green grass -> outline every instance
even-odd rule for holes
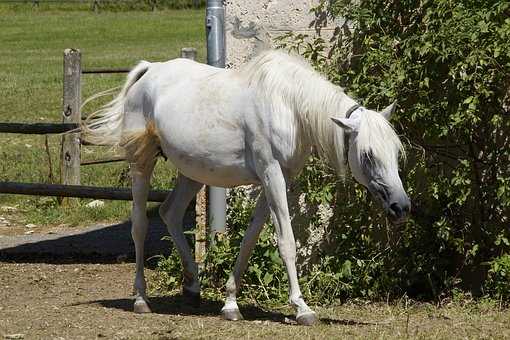
[[[0,25],[2,32],[0,39],[0,122],[61,122],[62,100],[62,61],[64,48],[77,48],[82,51],[82,68],[130,67],[140,60],[159,61],[178,57],[182,47],[196,47],[200,61],[205,59],[204,10],[168,10],[152,12],[104,12],[97,14],[90,11],[35,10],[27,7],[0,5]],[[51,172],[45,145],[45,136],[2,134],[0,138],[0,181],[36,182],[45,183],[59,181],[59,162],[60,136],[48,136],[51,159]],[[58,223],[85,224],[102,220],[117,220],[127,217],[130,203],[126,202],[110,202],[101,210],[89,212],[81,207],[89,200],[79,200],[78,204],[64,209],[57,204],[55,199],[6,195],[0,195],[0,205],[18,205],[27,223]],[[81,180],[83,185],[112,186],[130,186],[127,163],[81,167]],[[82,75],[82,99],[104,90],[123,84],[125,75]],[[159,160],[152,186],[158,188],[168,188],[175,173],[168,165]],[[82,147],[82,159],[92,159],[101,158],[112,154],[110,149],[96,147]],[[84,114],[96,108],[97,104],[85,108]]]

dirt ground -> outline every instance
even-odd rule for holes
[[[301,333],[304,329],[295,325],[290,315],[267,312],[252,306],[243,309],[246,318],[250,320],[234,323],[222,320],[218,315],[222,303],[215,301],[205,301],[198,310],[184,305],[179,296],[151,298],[153,314],[139,315],[132,313],[131,284],[133,277],[133,264],[69,264],[63,265],[39,264],[0,263],[0,316],[0,332],[5,338],[44,339],[165,339],[198,338],[215,338],[223,336],[229,339],[269,337],[278,329]],[[153,275],[152,271],[148,270],[148,277]]]
[[[510,310],[501,308],[497,303],[464,302],[447,304],[441,308],[425,303],[350,303],[327,307],[314,306],[321,322],[311,327],[296,326],[291,308],[273,308],[268,310],[256,305],[240,305],[246,321],[230,322],[219,318],[222,302],[204,299],[199,309],[185,304],[180,296],[151,296],[152,314],[137,315],[132,312],[132,287],[134,268],[129,222],[110,226],[97,226],[74,230],[62,227],[48,228],[29,228],[10,223],[8,227],[0,228],[0,339],[242,339],[318,339],[510,339]],[[154,221],[147,248],[157,254],[168,249],[168,244],[160,240],[165,228],[158,221]],[[157,274],[148,268],[146,272],[150,286]]]
[[[301,339],[384,338],[448,338],[471,339],[475,338],[494,339],[510,338],[509,311],[499,311],[493,307],[487,308],[436,308],[429,305],[418,305],[407,309],[383,304],[354,305],[350,304],[326,308],[316,308],[321,320],[317,326],[303,327],[295,325],[289,310],[268,312],[254,306],[240,307],[247,321],[231,322],[222,320],[218,315],[222,303],[215,301],[206,301],[197,309],[185,306],[179,296],[153,297],[151,301],[154,313],[141,315],[132,313],[131,284],[133,277],[133,264],[48,264],[0,263],[0,334],[6,339],[185,339],[192,338],[255,339],[260,338],[291,339],[297,336]],[[147,276],[152,277],[153,272],[149,270]]]

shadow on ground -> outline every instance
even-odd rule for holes
[[[131,236],[131,225],[130,220],[116,225],[96,226],[83,229],[71,229],[55,234],[37,234],[14,236],[5,236],[0,239],[0,261],[8,262],[41,263],[61,264],[70,263],[101,263],[134,262],[134,246]],[[151,216],[150,225],[145,245],[145,256],[149,259],[154,256],[161,255],[169,255],[171,250],[171,241],[161,239],[169,235],[166,227],[159,217]],[[193,217],[189,215],[186,219],[188,226]],[[149,265],[155,261],[149,261]]]
[[[172,315],[203,316],[216,316],[220,317],[223,303],[216,300],[202,299],[199,307],[192,307],[186,299],[179,295],[172,296],[158,296],[150,298],[150,305],[153,313],[157,314]],[[291,319],[293,316],[277,312],[267,311],[255,305],[242,305],[240,308],[243,315],[246,320],[265,320],[286,323],[286,319]],[[98,304],[106,308],[117,309],[130,312],[133,312],[133,299],[113,299],[109,300],[99,300],[86,302],[81,304]]]
[[[171,296],[158,296],[150,298],[150,306],[154,314],[171,315],[198,316],[204,316],[221,317],[221,309],[223,306],[223,302],[215,300],[206,299],[202,299],[199,307],[193,307],[182,295],[175,295]],[[297,325],[294,315],[287,314],[279,312],[268,311],[258,306],[249,304],[251,305],[241,305],[240,310],[245,320],[250,321],[260,320],[261,321],[268,321],[290,325]],[[103,307],[111,309],[116,309],[129,312],[133,312],[133,305],[134,299],[120,299],[98,300],[77,304],[78,305],[92,305],[97,304]],[[323,317],[319,319],[321,323],[330,325],[363,326],[376,325],[373,323],[367,323],[354,320],[340,319],[332,319]]]

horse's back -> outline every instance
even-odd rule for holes
[[[151,67],[147,73],[148,79],[152,82],[157,82],[163,84],[169,82],[176,82],[185,80],[202,78],[219,72],[223,72],[226,70],[213,67],[209,65],[197,62],[189,59],[177,58],[169,61],[152,63]]]
[[[239,79],[236,72],[217,68],[184,59],[179,59],[153,65],[141,81],[146,100],[152,103],[153,111],[152,115],[164,152],[173,164],[186,176],[207,184],[227,186],[257,182],[257,178],[247,163],[245,144],[245,116],[254,114],[254,98],[250,90]]]

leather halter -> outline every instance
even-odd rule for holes
[[[345,162],[348,162],[349,144],[349,140],[350,138],[348,134],[344,132],[344,158]],[[348,109],[346,113],[346,117],[344,118],[350,118],[353,112],[362,107],[360,104],[355,104]]]
[[[359,108],[362,106],[360,104],[356,104],[354,105],[347,110],[346,114],[346,118],[350,118],[351,114]]]

